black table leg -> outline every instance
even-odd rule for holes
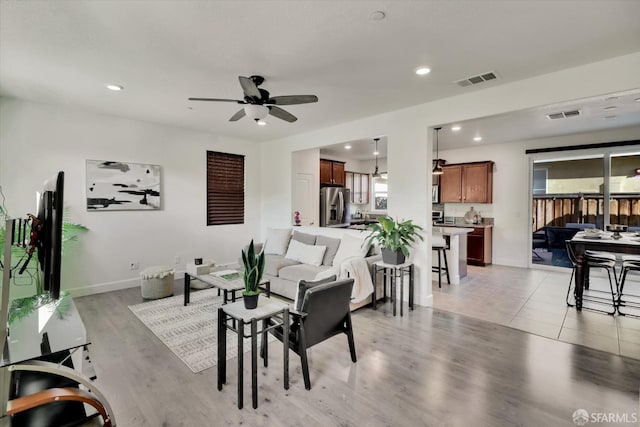
[[[252,379],[252,400],[253,408],[257,410],[258,404],[258,398],[257,375],[257,320],[252,318],[251,323],[251,357]],[[237,357],[242,357],[241,353]]]
[[[261,344],[263,349],[264,349],[262,357],[263,357],[263,363],[264,367],[268,367],[268,332],[263,332],[262,335],[262,340]],[[264,331],[268,328],[269,324],[269,320],[265,318],[262,322],[262,330]]]
[[[397,292],[396,288],[397,282],[395,276],[395,270],[392,269],[391,282],[391,297],[393,308],[393,315],[395,318],[396,314],[396,308]]]
[[[578,311],[581,311],[582,307],[582,298],[585,281],[585,274],[584,255],[577,255],[577,259],[575,277],[575,285],[574,289],[575,301],[575,306]]]
[[[223,389],[223,384],[226,383],[226,336],[226,316],[223,309],[219,307],[218,312],[218,336],[217,340],[218,352],[217,360],[218,370],[218,382],[217,386],[219,391]]]
[[[414,310],[414,266],[410,264],[409,269],[409,306],[410,310]]]
[[[237,322],[238,350],[237,349],[238,354],[237,358],[238,362],[238,383],[237,388],[238,408],[242,409],[243,405],[243,355],[244,353],[243,348],[244,326],[244,319],[238,319]]]
[[[286,306],[283,311],[283,367],[284,371],[283,376],[283,381],[285,390],[289,390],[289,311]]]
[[[191,278],[189,274],[185,272],[184,277],[184,306],[188,305],[190,301],[190,284]]]
[[[399,300],[400,310],[400,315],[402,318],[403,314],[403,304],[404,284],[404,270],[405,269],[401,268],[397,271],[399,271],[400,277],[400,295],[398,299]]]

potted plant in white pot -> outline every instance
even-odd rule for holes
[[[244,266],[244,270],[243,277],[245,286],[245,290],[243,292],[243,297],[245,308],[250,309],[254,309],[257,307],[259,292],[260,294],[259,285],[263,275],[265,264],[265,259],[264,248],[260,253],[256,254],[253,239],[251,242],[246,252],[242,249],[242,258]]]
[[[378,217],[378,222],[370,224],[366,228],[372,231],[366,239],[367,245],[376,242],[380,246],[382,254],[383,262],[396,265],[404,263],[409,254],[409,247],[418,240],[425,240],[418,232],[424,229],[418,225],[413,224],[412,220],[407,220],[402,222],[393,220],[393,217]]]

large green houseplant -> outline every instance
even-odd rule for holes
[[[265,256],[264,249],[257,253],[256,253],[253,240],[252,239],[246,252],[242,249],[242,259],[244,266],[244,270],[243,277],[245,286],[245,290],[243,292],[243,299],[245,304],[245,308],[249,309],[253,309],[257,307],[258,297],[260,292],[259,285],[264,272],[265,262]]]
[[[402,264],[409,255],[409,247],[418,240],[424,240],[422,235],[418,233],[424,229],[418,225],[413,224],[412,220],[401,221],[396,221],[388,216],[378,218],[378,222],[370,224],[367,227],[371,232],[365,240],[367,244],[371,244],[375,242],[380,246],[384,263],[390,264]]]

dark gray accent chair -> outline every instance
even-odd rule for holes
[[[357,363],[350,310],[350,303],[352,288],[354,283],[354,279],[345,279],[315,286],[307,290],[299,310],[291,309],[290,314],[292,321],[290,329],[289,343],[290,349],[300,356],[305,386],[307,390],[311,390],[307,353],[307,349],[336,335],[345,334],[347,338],[352,362]],[[283,341],[282,326],[269,331],[279,340]],[[264,354],[264,346],[267,340],[263,340],[261,353]]]

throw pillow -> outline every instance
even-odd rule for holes
[[[316,266],[321,266],[326,247],[324,246],[307,245],[296,240],[292,240],[286,253],[285,258]]]
[[[344,234],[341,240],[341,242],[333,261],[333,266],[339,266],[346,258],[357,257],[364,258],[369,250],[369,246],[364,244],[365,240],[348,234]]]
[[[265,254],[283,255],[286,253],[290,238],[291,234],[291,228],[279,229],[272,228],[268,228],[267,232],[267,236],[265,244]]]
[[[295,297],[294,304],[294,309],[300,313],[306,292],[309,289],[322,284],[330,283],[337,280],[337,276],[333,275],[323,279],[315,281],[310,281],[300,280],[298,283],[298,289]]]
[[[314,245],[316,241],[316,235],[305,233],[300,232],[296,230],[294,230],[292,239],[308,245]]]
[[[322,264],[323,265],[331,266],[340,245],[340,239],[328,237],[322,235],[318,235],[315,244],[319,246],[326,246],[326,250],[324,256]]]

